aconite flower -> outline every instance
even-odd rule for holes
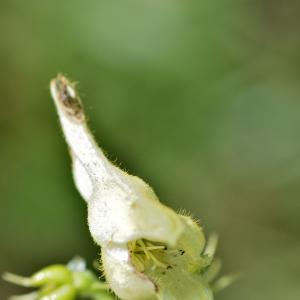
[[[55,103],[63,132],[70,150],[72,159],[74,180],[79,191],[87,203],[88,209],[88,223],[91,235],[96,243],[101,246],[102,264],[106,279],[110,287],[119,298],[126,300],[162,299],[171,300],[209,300],[213,299],[212,282],[219,270],[220,264],[219,260],[212,262],[216,246],[216,239],[214,235],[206,245],[202,229],[198,223],[189,216],[179,214],[161,203],[151,187],[138,177],[130,175],[110,162],[97,144],[87,125],[85,116],[81,101],[74,84],[59,74],[51,83],[51,93]],[[222,280],[217,285],[226,285],[229,280]]]
[[[95,242],[101,246],[101,264],[105,277],[110,289],[120,298],[124,300],[213,300],[213,291],[226,286],[232,281],[232,277],[224,277],[215,281],[221,265],[219,260],[214,260],[214,255],[217,243],[217,237],[213,235],[206,241],[201,226],[188,215],[177,213],[161,203],[150,186],[138,177],[130,175],[110,162],[97,144],[87,125],[86,118],[81,101],[74,84],[61,74],[51,81],[51,93],[55,103],[64,135],[70,150],[72,161],[74,180],[77,188],[87,204],[88,210],[88,224],[90,232]],[[71,300],[75,297],[73,293],[69,298],[45,298],[50,299]]]

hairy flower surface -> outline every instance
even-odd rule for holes
[[[220,261],[213,261],[217,238],[213,236],[207,244],[201,228],[191,217],[178,214],[171,209],[161,204],[151,187],[139,178],[128,174],[111,163],[98,146],[87,126],[82,104],[73,82],[60,75],[51,81],[51,93],[57,109],[62,129],[70,149],[72,159],[74,180],[77,188],[87,203],[88,209],[88,223],[91,234],[96,243],[101,246],[102,264],[106,279],[110,287],[122,300],[153,300],[157,299],[170,300],[213,300],[211,282],[219,271]]]

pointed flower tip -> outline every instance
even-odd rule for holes
[[[84,122],[85,118],[82,105],[81,100],[75,88],[75,84],[59,73],[58,76],[52,80],[51,79],[50,88],[51,94],[54,101],[60,114],[62,114],[72,120],[78,122]]]

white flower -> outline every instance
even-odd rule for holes
[[[51,93],[58,112],[61,125],[67,142],[69,146],[72,159],[74,180],[79,191],[87,203],[88,209],[88,223],[91,234],[96,243],[102,247],[102,262],[105,275],[110,287],[121,299],[130,300],[163,299],[182,300],[209,300],[213,298],[209,283],[215,276],[218,270],[219,262],[211,264],[217,240],[213,238],[205,250],[205,240],[201,227],[189,217],[178,214],[169,208],[161,204],[151,187],[139,178],[128,174],[111,163],[98,146],[87,126],[85,114],[74,84],[64,77],[60,75],[51,81]]]

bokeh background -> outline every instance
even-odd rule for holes
[[[1,0],[0,5],[0,183],[0,273],[6,270],[27,275],[50,263],[64,263],[77,254],[84,256],[91,266],[99,251],[92,241],[87,228],[85,204],[75,189],[71,178],[70,161],[54,107],[49,95],[48,81],[60,71],[78,81],[91,126],[99,142],[111,158],[152,185],[162,201],[176,209],[184,207],[200,219],[207,233],[217,231],[220,237],[218,254],[224,261],[223,273],[238,271],[244,273],[240,281],[216,296],[217,300],[300,299],[300,31],[300,2],[296,0],[222,0],[149,0],[31,1]],[[0,280],[0,299],[6,299],[8,295],[24,291]]]

